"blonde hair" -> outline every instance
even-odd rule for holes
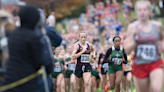
[[[87,38],[87,33],[85,31],[81,31],[78,36],[79,38],[81,33],[85,33]],[[78,38],[76,41],[71,44],[74,44],[80,40]]]
[[[143,4],[147,5],[148,9],[149,9],[150,13],[152,13],[152,6],[149,0],[138,0],[135,5],[135,11],[137,11],[138,4],[139,5],[145,3]],[[152,17],[150,14],[150,20]]]

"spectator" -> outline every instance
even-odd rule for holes
[[[49,24],[49,26],[54,27],[55,27],[56,21],[54,14],[55,16],[55,12],[51,12],[51,16],[50,14],[48,18]]]
[[[7,40],[10,33],[15,27],[15,23],[14,18],[13,16],[17,15],[19,10],[19,6],[25,5],[25,2],[22,2],[18,0],[1,0],[1,4],[0,19],[0,32],[1,30],[0,39],[1,44],[0,49],[0,86],[2,85],[1,80],[2,82],[2,76],[5,71],[4,64],[8,59],[9,54],[8,51],[8,42]]]
[[[42,43],[43,45],[44,41],[41,41],[41,36],[35,33],[34,30],[40,17],[39,13],[36,7],[29,5],[22,7],[19,14],[21,21],[21,26],[17,28],[10,34],[9,41],[9,60],[6,64],[6,71],[4,75],[4,79],[3,84],[6,85],[19,80],[28,76],[32,74],[37,72],[43,64],[44,60],[42,52],[43,48]],[[4,92],[37,92],[37,87],[38,89],[37,82],[37,78],[35,78],[25,83],[14,88],[12,88]]]
[[[161,17],[163,14],[163,1],[161,0],[159,0],[159,6],[161,13]]]
[[[67,36],[64,29],[61,31],[62,39],[61,45],[63,45],[65,49],[66,49],[67,40],[66,42]]]
[[[1,0],[1,7],[2,5],[1,10],[3,10],[14,16],[17,16],[20,9],[19,6],[23,6],[27,4],[26,3],[19,0]]]

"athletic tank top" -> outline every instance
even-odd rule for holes
[[[114,46],[112,46],[111,60],[114,62],[115,61],[118,63],[115,65],[121,65],[122,64],[120,60],[121,59],[123,58],[124,54],[123,55],[123,50],[122,46],[120,46],[120,50],[116,50]]]
[[[77,58],[77,65],[83,66],[84,65],[85,66],[90,64],[90,54],[91,50],[89,44],[87,44],[87,51],[85,53],[81,54],[81,56]],[[79,44],[78,43],[79,47],[79,48],[77,52],[78,54],[81,50],[82,52],[83,47]]]
[[[74,71],[75,69],[75,64],[68,64],[68,70],[70,71]],[[72,60],[71,59],[69,56],[66,60],[67,62]]]
[[[54,72],[62,72],[62,64],[61,66],[62,63],[62,59],[61,58],[57,59],[55,58],[54,62],[55,60],[54,65],[57,61],[58,62],[61,64],[57,66],[58,65],[55,65],[54,70]]]
[[[150,32],[146,33],[141,30],[138,30],[138,26],[139,22],[137,21],[135,21],[136,27],[135,35],[136,34],[140,34],[140,38],[138,40],[137,46],[135,50],[136,50],[135,59],[135,64],[139,65],[144,64],[148,64],[158,61],[160,58],[158,51],[158,46],[160,38],[160,33],[159,35],[158,29],[156,25],[154,25],[154,21],[151,21],[152,25],[152,28]],[[137,35],[133,36],[136,38],[137,38]]]

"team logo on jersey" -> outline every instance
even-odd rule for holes
[[[80,50],[81,52],[83,48],[81,46]]]
[[[116,57],[120,56],[118,53],[114,56],[118,56]]]

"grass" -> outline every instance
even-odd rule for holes
[[[56,25],[56,29],[60,34],[60,32],[63,28],[61,23],[57,23]],[[164,18],[157,18],[153,20],[160,21],[161,21],[164,27]],[[120,14],[119,12],[119,18],[122,22],[123,23],[124,23],[124,19],[121,12]],[[131,16],[135,18],[136,16],[135,12],[133,12],[132,11]],[[99,36],[102,38],[100,40],[101,44],[105,44],[104,43],[102,36],[103,35]],[[164,52],[161,57],[162,57],[163,61],[164,59]],[[134,89],[133,84],[131,86],[132,89]],[[66,28],[68,25],[68,23],[66,23]],[[164,84],[163,86],[163,92],[164,92]],[[128,26],[125,26],[125,30],[127,27]],[[112,91],[115,92],[115,90]],[[100,90],[99,92],[101,92]],[[98,91],[97,90],[97,92],[98,92]]]

